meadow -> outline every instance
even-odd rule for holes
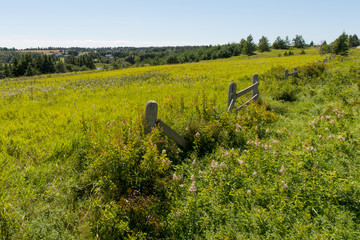
[[[186,64],[133,68],[111,71],[96,71],[0,80],[0,238],[5,239],[265,239],[321,239],[338,238],[355,239],[360,234],[359,113],[360,82],[359,51],[354,48],[348,57],[338,57],[326,64],[316,63],[325,57],[318,55],[316,49],[307,49],[305,56],[294,50],[296,56],[278,57],[284,51],[274,51],[249,57],[235,57],[228,59]],[[260,100],[237,113],[226,111],[228,84],[234,80],[240,89],[250,86],[253,73],[259,74],[260,86]],[[186,138],[188,145],[181,148],[155,128],[150,135],[144,134],[144,117],[145,105],[150,100],[155,100],[159,105],[158,117]],[[298,67],[299,75],[283,82],[284,70]]]

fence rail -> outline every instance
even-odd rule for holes
[[[252,100],[255,101],[257,100],[259,96],[259,92],[258,88],[259,84],[258,74],[254,74],[253,77],[253,79],[252,82],[254,84],[236,93],[237,87],[236,83],[233,82],[229,84],[228,99],[227,103],[227,107],[228,111],[231,111],[234,107],[236,100],[240,97],[251,91],[252,91],[252,98],[242,105],[235,110],[238,110],[244,106],[244,105],[248,105]]]

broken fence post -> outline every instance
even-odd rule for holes
[[[287,69],[285,69],[285,73],[284,80],[288,80],[289,72],[289,70]]]
[[[152,128],[155,126],[157,120],[157,116],[158,106],[156,102],[154,101],[148,101],[146,105],[145,114],[146,123],[147,123],[146,129],[146,133],[150,133]]]
[[[158,105],[155,101],[148,101],[146,105],[145,114],[145,118],[147,126],[145,128],[145,132],[146,134],[151,133],[151,129],[158,126],[163,133],[178,144],[183,147],[187,146],[186,145],[186,140],[180,135],[172,129],[159,119],[157,119]]]

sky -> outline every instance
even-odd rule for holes
[[[360,38],[360,0],[354,0],[304,0],[300,1],[282,0],[220,0],[127,0],[61,0],[57,1],[49,0],[0,0],[0,47],[23,49],[37,47],[111,47],[132,46],[136,47],[159,46],[213,45],[237,42],[251,34],[256,44],[261,37],[266,36],[271,43],[279,36],[284,39],[287,35],[291,40],[297,35],[301,35],[307,43],[313,42],[318,44],[325,40],[329,43],[333,41],[344,32],[348,34],[357,34]]]

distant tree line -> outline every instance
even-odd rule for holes
[[[76,57],[71,56],[65,59],[65,61],[59,60],[55,62],[53,56],[42,54],[36,54],[24,53],[26,54],[21,54],[19,58],[17,57],[14,58],[13,62],[0,64],[0,78],[13,77],[27,76],[31,76],[43,74],[60,73],[76,71],[82,71],[96,68],[94,63],[90,56],[83,56],[75,58]]]
[[[57,50],[60,54],[45,55],[36,53],[22,53],[13,48],[0,48],[0,78],[8,77],[27,76],[59,72],[58,73],[87,70],[96,68],[95,64],[102,66],[106,69],[116,69],[125,68],[133,66],[139,66],[173,64],[196,62],[206,60],[212,60],[222,58],[229,58],[235,56],[243,55],[252,56],[256,51],[263,52],[269,51],[272,49],[280,49],[289,50],[293,48],[298,48],[303,49],[310,46],[314,46],[314,43],[307,44],[301,35],[297,35],[291,41],[288,36],[282,39],[279,35],[271,45],[267,37],[262,36],[256,45],[251,34],[245,39],[241,39],[239,43],[230,43],[222,45],[167,47],[145,47],[87,48],[82,48],[78,47],[74,48],[35,48],[26,50]],[[346,55],[351,47],[355,47],[360,45],[359,39],[356,34],[350,35],[343,33],[332,43],[328,45],[325,40],[319,47],[320,54],[334,53],[335,54]],[[293,51],[286,51],[284,56],[292,55]],[[301,54],[305,54],[304,50]]]

